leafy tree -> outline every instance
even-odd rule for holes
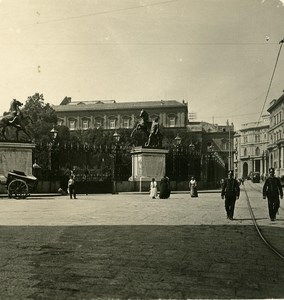
[[[23,114],[30,117],[33,123],[29,123],[26,127],[31,134],[36,143],[42,142],[46,142],[50,140],[50,131],[57,122],[57,117],[55,111],[50,104],[44,102],[44,98],[43,94],[36,93],[32,96],[28,97],[24,106],[22,110]]]

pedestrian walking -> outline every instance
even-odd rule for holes
[[[155,179],[156,178],[152,178],[152,180],[150,184],[150,198],[151,196],[153,200],[154,199],[157,197],[157,183]]]
[[[197,186],[197,182],[195,178],[193,177],[192,176],[190,182],[189,180],[189,185],[190,193],[191,197],[198,197]]]
[[[263,199],[268,199],[268,204],[269,216],[271,221],[275,221],[276,219],[276,215],[280,206],[280,202],[279,195],[282,200],[283,198],[283,192],[280,180],[279,178],[275,177],[275,172],[274,168],[270,168],[269,171],[269,176],[265,181],[263,188]]]
[[[234,173],[231,169],[228,173],[228,177],[227,180],[226,178],[222,187],[221,196],[223,200],[225,197],[225,209],[227,214],[227,218],[231,220],[233,220],[235,205],[236,200],[239,198],[240,192],[240,188],[237,180],[233,177]]]
[[[68,181],[68,190],[70,197],[71,200],[73,195],[74,199],[78,199],[76,197],[75,182],[75,176],[73,175],[71,175]]]
[[[170,194],[170,182],[168,177],[166,176],[165,176],[161,179],[160,184],[160,191],[159,198],[161,199],[165,199],[169,198]]]

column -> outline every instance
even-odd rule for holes
[[[123,127],[121,123],[121,116],[119,113],[117,116],[117,121],[116,128],[122,128]]]
[[[108,116],[104,115],[104,129],[109,129],[109,124],[107,122],[107,117]]]
[[[281,168],[284,168],[284,148],[283,150],[284,146],[282,144],[281,147]]]
[[[262,158],[260,160],[260,176],[264,173],[263,168],[264,170],[264,156],[262,156]]]
[[[182,127],[185,126],[185,120],[184,122],[185,118],[185,114],[182,112],[180,115],[181,121],[181,125]]]

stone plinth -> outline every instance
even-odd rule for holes
[[[6,176],[7,176],[8,172],[12,170],[22,171],[27,175],[32,175],[32,151],[35,145],[30,143],[22,143],[4,142],[0,142],[0,174]]]
[[[146,148],[140,147],[136,147],[131,151],[132,157],[132,176],[128,179],[131,181],[151,181],[152,178],[155,178],[158,182],[165,175],[166,169],[166,155],[168,152],[168,150],[162,149]]]

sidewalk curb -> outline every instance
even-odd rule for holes
[[[32,194],[27,197],[27,198],[40,197],[52,197],[69,196],[66,194],[67,195],[63,195],[59,193],[40,193],[38,194]],[[149,193],[150,192],[146,192],[142,191],[144,192],[119,192],[115,195],[124,195],[122,194],[128,195],[132,195],[130,194],[137,195],[148,195]],[[215,193],[221,193],[221,191],[219,190],[201,190],[197,192],[200,194]],[[171,194],[190,194],[190,192],[188,191],[172,191]],[[0,194],[0,199],[3,198],[8,198],[8,195],[6,194]],[[110,193],[105,193],[105,195],[113,195]],[[101,194],[88,194],[91,195],[103,195]],[[78,195],[80,195],[79,193]]]

